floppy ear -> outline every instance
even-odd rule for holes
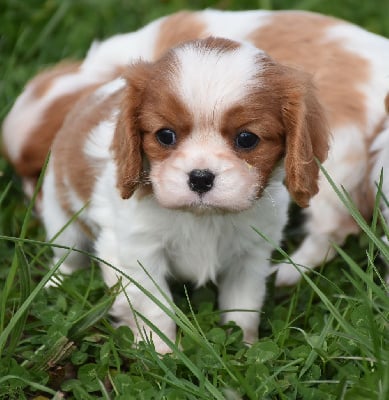
[[[115,131],[111,149],[112,149],[117,167],[117,186],[123,199],[128,199],[141,183],[142,177],[142,140],[141,133],[138,126],[138,118],[139,112],[143,99],[143,94],[149,78],[151,67],[151,63],[139,62],[130,66],[124,75],[127,83],[124,92],[117,124]]]
[[[283,113],[284,123],[286,127],[286,148],[285,159],[286,185],[292,197],[299,206],[304,207],[308,207],[310,198],[318,192],[318,182],[319,168],[315,160],[316,157],[321,163],[327,158],[329,146],[329,139],[330,135],[324,111],[316,96],[315,90],[310,80],[303,72],[298,78],[299,84],[289,89],[286,95],[286,102],[283,107]]]

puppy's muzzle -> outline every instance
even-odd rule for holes
[[[195,169],[188,174],[189,176],[188,184],[190,189],[191,190],[199,194],[202,194],[211,190],[214,182],[215,176],[212,172],[207,169]]]

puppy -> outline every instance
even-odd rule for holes
[[[9,158],[26,181],[34,182],[52,141],[58,130],[58,125],[44,122],[58,117],[61,122],[69,110],[53,106],[71,92],[74,100],[84,93],[75,89],[82,85],[87,89],[90,82],[103,83],[109,73],[113,74],[132,60],[140,58],[152,61],[158,59],[166,50],[184,41],[206,37],[210,35],[247,41],[264,50],[277,61],[312,74],[319,98],[324,107],[332,135],[330,153],[324,166],[334,181],[345,188],[364,216],[369,219],[373,209],[375,189],[382,167],[384,171],[383,193],[389,198],[389,182],[387,149],[389,145],[389,122],[384,106],[384,99],[389,90],[389,40],[373,34],[347,22],[314,13],[295,11],[261,11],[227,12],[212,10],[195,12],[181,12],[156,20],[138,31],[119,35],[93,45],[76,73],[46,78],[46,91],[34,91],[28,102],[21,101],[30,95],[29,85],[21,95],[3,125],[4,142]],[[321,175],[319,181],[320,191],[312,199],[306,212],[307,220],[306,227],[307,235],[302,244],[291,257],[299,266],[311,268],[321,264],[335,255],[330,243],[342,244],[348,235],[359,232],[359,227],[339,200],[325,178]],[[300,274],[292,265],[281,263],[278,269],[276,285],[291,285],[299,280]],[[389,222],[389,211],[386,203],[382,202],[383,215]],[[47,138],[40,147],[34,145],[41,142],[41,137]],[[64,85],[56,84],[65,78],[68,83]],[[29,124],[25,124],[25,117],[27,112]],[[38,168],[32,168],[34,160]]]
[[[243,330],[245,341],[251,343],[256,339],[260,312],[265,293],[265,286],[273,244],[280,242],[286,221],[289,198],[285,185],[297,203],[305,207],[318,189],[318,168],[314,157],[324,162],[328,149],[328,131],[324,115],[309,77],[304,73],[281,65],[253,46],[224,39],[209,38],[189,42],[173,49],[153,64],[140,61],[129,66],[124,76],[102,86],[76,104],[65,120],[53,143],[51,157],[43,188],[42,216],[49,238],[57,234],[75,213],[87,206],[56,240],[60,244],[83,249],[94,248],[98,257],[121,270],[169,307],[152,280],[171,298],[167,281],[171,277],[188,280],[199,286],[210,280],[218,284],[220,305],[224,321],[234,320]],[[175,340],[174,322],[141,291],[123,277],[123,290],[114,303],[111,313],[123,324],[129,325],[139,341],[143,332],[151,336],[150,328],[135,316],[133,310],[150,320],[171,340]],[[72,252],[61,267],[66,272],[86,264],[80,253]],[[106,285],[113,286],[122,276],[104,263],[100,263]],[[162,353],[170,350],[162,339],[153,334],[152,339],[157,350]],[[262,232],[272,243],[260,238],[252,226]],[[57,260],[67,251],[54,249]]]

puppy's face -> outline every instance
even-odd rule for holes
[[[213,209],[228,211],[246,210],[263,193],[276,166],[286,157],[286,180],[290,179],[292,184],[291,192],[296,189],[303,206],[316,190],[317,168],[313,159],[317,152],[320,159],[327,150],[325,124],[320,128],[317,118],[322,119],[320,107],[311,93],[311,87],[306,77],[276,63],[261,51],[253,47],[222,39],[208,39],[188,43],[171,51],[155,64],[140,63],[131,67],[128,76],[128,90],[113,144],[118,167],[118,184],[123,196],[127,197],[131,194],[140,175],[140,164],[146,158],[153,192],[159,203],[168,208]],[[301,181],[300,163],[308,163],[313,175]],[[317,146],[323,145],[323,149],[314,153],[312,137],[320,136]],[[309,106],[315,110],[317,117],[307,115]],[[288,145],[293,159],[288,164]]]

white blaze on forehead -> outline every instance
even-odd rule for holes
[[[200,121],[214,121],[221,117],[223,111],[238,103],[248,92],[248,86],[255,84],[259,84],[257,75],[260,71],[259,56],[265,53],[248,44],[240,45],[236,49],[213,48],[190,44],[175,50],[178,61],[178,79],[174,81],[176,91],[188,110],[193,114],[196,125]]]

